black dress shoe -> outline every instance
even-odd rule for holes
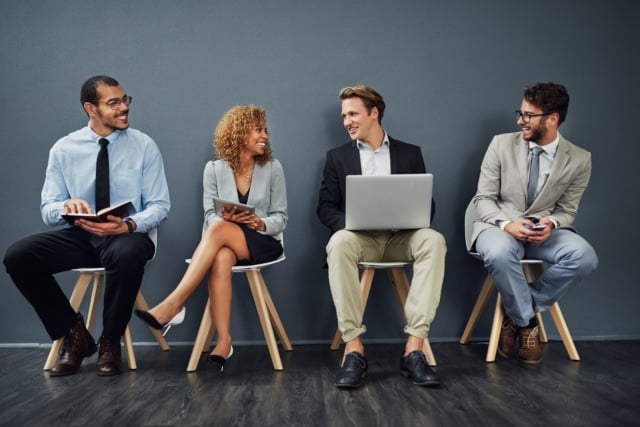
[[[402,374],[413,380],[413,383],[417,385],[431,387],[440,385],[440,380],[428,364],[424,354],[422,351],[417,350],[410,353],[405,357],[401,357],[400,366]]]
[[[64,337],[63,343],[59,352],[60,356],[56,364],[50,371],[50,376],[54,377],[59,376],[64,376],[76,373],[79,369],[83,359],[92,355],[96,352],[96,345],[94,340],[86,328],[81,314],[77,313],[77,322],[74,325]]]
[[[335,386],[341,388],[356,388],[361,386],[368,369],[368,365],[366,357],[357,352],[352,352],[347,354],[340,370],[336,375]]]
[[[102,336],[99,341],[99,352],[97,366],[97,372],[99,376],[111,376],[120,374],[122,371],[121,347],[119,339],[114,341],[108,339]]]

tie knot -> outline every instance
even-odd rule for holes
[[[535,146],[531,148],[531,152],[534,157],[536,157],[540,155],[544,150],[540,147],[539,146]]]
[[[100,138],[99,143],[102,146],[100,147],[105,147],[109,144],[109,140],[105,138]]]

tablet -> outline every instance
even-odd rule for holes
[[[247,211],[252,214],[255,213],[255,207],[251,205],[244,204],[223,199],[217,197],[213,197],[215,208],[217,213],[221,215],[222,210],[223,208],[229,210],[235,207],[237,213],[244,212],[242,211]]]

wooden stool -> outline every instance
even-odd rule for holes
[[[80,268],[71,270],[80,273],[75,285],[70,299],[70,303],[73,309],[77,312],[90,284],[93,283],[92,291],[86,321],[86,329],[91,332],[94,325],[96,315],[104,282],[105,268]],[[127,325],[124,336],[125,351],[129,368],[134,371],[137,367],[129,325]],[[49,370],[54,367],[59,355],[58,353],[64,338],[61,338],[54,341],[44,366],[44,370]],[[169,350],[169,346],[159,330],[149,328],[162,349]],[[138,291],[135,304],[138,309],[143,310],[149,310],[149,306],[143,296],[142,292]]]
[[[374,276],[376,270],[381,269],[386,270],[395,294],[400,305],[400,309],[403,315],[403,318],[406,324],[406,319],[404,315],[404,308],[409,291],[410,283],[407,277],[404,267],[412,263],[408,261],[406,262],[361,262],[357,264],[361,270],[360,283],[362,291],[363,306],[366,307]],[[434,356],[428,339],[425,338],[424,343],[423,351],[430,366],[436,366],[436,361]],[[340,346],[342,335],[341,331],[337,329],[331,344],[331,350],[337,350]]]
[[[266,267],[283,261],[287,258],[283,255],[274,261],[258,264],[232,267],[233,273],[245,273],[247,278],[268,349],[270,354],[274,370],[283,370],[283,368],[274,333],[274,328],[284,349],[292,352],[292,347],[288,337],[266,286],[261,270]],[[209,298],[207,301],[191,355],[187,367],[187,372],[196,371],[202,353],[208,352],[213,338],[214,330],[211,316]]]
[[[488,273],[479,295],[465,328],[460,340],[460,344],[468,344],[483,311],[494,288],[494,283],[492,278]],[[548,310],[561,337],[563,343],[570,359],[576,361],[580,360],[580,358],[558,303],[557,302],[550,306]],[[495,362],[500,332],[504,317],[501,295],[497,292],[496,304],[494,312],[486,358],[486,362]],[[523,259],[521,262],[526,278],[529,283],[533,282],[543,271],[543,263],[541,260],[529,259]],[[540,341],[544,343],[548,342],[548,338],[543,323],[541,314],[537,312],[536,316],[540,331]],[[479,254],[470,251],[470,254],[476,258],[480,259]]]

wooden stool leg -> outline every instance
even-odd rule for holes
[[[373,279],[375,272],[375,268],[365,268],[361,271],[360,280],[360,284],[362,292],[363,306],[363,315],[366,307],[372,284]],[[330,349],[333,350],[337,350],[340,346],[342,335],[341,331],[337,329],[331,344]]]
[[[337,329],[332,340],[330,347],[331,350],[336,350],[340,347],[342,335],[341,330]]]
[[[130,329],[128,324],[124,333],[123,339],[124,343],[128,366],[130,370],[136,370],[137,368],[136,360],[135,355],[133,348],[133,344]]]
[[[259,276],[261,273],[255,270],[250,270],[246,272],[251,291],[265,339],[271,358],[274,370],[283,370],[283,367],[275,338],[274,332],[269,318],[269,314],[265,300],[264,293]]]
[[[536,313],[536,318],[539,328],[539,339],[541,343],[547,343],[548,341],[548,337],[545,326],[544,327],[543,319],[541,313]]]
[[[186,371],[191,372],[196,371],[203,349],[207,343],[207,339],[212,328],[212,319],[210,313],[210,304],[208,299],[204,310],[196,338]]]
[[[401,313],[406,324],[406,318],[404,315],[404,309],[410,286],[405,270],[401,267],[387,269],[387,274],[391,283],[393,289],[396,296],[401,309]]]
[[[437,366],[436,360],[428,339],[429,338],[425,338],[424,340],[423,351],[427,360],[428,364],[433,367]]]
[[[86,327],[89,332],[92,332],[95,321],[97,314],[100,302],[100,298],[102,293],[102,289],[105,277],[103,273],[96,273],[93,277],[93,287],[90,299],[89,306],[87,314],[86,323]]]
[[[70,306],[77,312],[89,286],[93,278],[93,273],[80,273],[73,290],[70,299]],[[53,368],[58,358],[58,353],[63,341],[63,337],[54,341],[44,366],[44,370],[49,370]]]
[[[495,362],[499,340],[499,336],[504,316],[500,294],[498,293],[496,300],[496,304],[494,314],[491,330],[486,358],[486,362]]]
[[[170,348],[166,340],[162,335],[161,331],[153,328],[149,327],[149,329],[157,342],[158,342],[162,350],[166,351],[170,349]],[[136,307],[140,310],[147,311],[149,310],[149,306],[141,291],[139,291],[136,298],[136,303],[135,301]]]
[[[288,336],[273,302],[263,277],[261,273],[256,276],[257,277],[263,290],[265,302],[270,316],[272,325],[276,332],[285,351],[292,351],[292,347]]]
[[[571,360],[578,361],[580,360],[580,358],[571,335],[561,311],[558,303],[556,302],[549,308],[549,312],[553,320],[560,335],[566,350]]]
[[[484,309],[493,290],[493,281],[490,275],[487,274],[479,295],[459,342],[461,344],[468,344],[470,340],[471,335],[475,329]]]

